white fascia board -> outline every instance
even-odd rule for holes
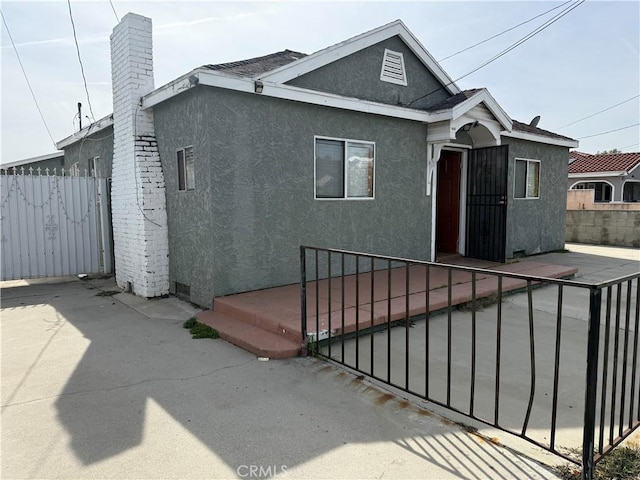
[[[59,151],[53,153],[25,159],[0,164],[0,168],[5,169],[18,166],[26,165],[37,162],[58,158],[64,156],[64,151]]]
[[[111,114],[106,116],[77,132],[56,143],[56,148],[62,149],[75,143],[85,138],[109,127],[113,125],[113,115]]]
[[[501,132],[501,135],[505,137],[513,138],[530,141],[534,142],[566,147],[571,148],[576,148],[579,146],[579,142],[576,140],[567,140],[554,138],[541,135],[537,135],[531,133],[512,130],[511,132],[505,131]]]
[[[570,178],[580,178],[603,177],[620,177],[628,175],[626,171],[607,171],[605,172],[595,172],[573,173],[569,173],[568,176]]]
[[[629,175],[633,173],[632,172],[640,167],[640,163],[639,163],[634,166],[635,167],[630,168],[627,172]]]
[[[388,24],[326,48],[303,58],[255,78],[276,83],[284,83],[380,42],[397,35],[403,40],[412,51],[453,96],[461,91],[454,82],[424,47],[399,19]]]
[[[286,85],[263,81],[263,93],[255,93],[255,83],[253,79],[243,78],[205,69],[197,69],[175,81],[148,94],[142,100],[142,109],[151,107],[188,89],[185,81],[189,83],[188,77],[192,75],[196,76],[200,85],[215,87],[259,95],[348,110],[418,121],[426,123],[430,121],[429,113],[427,112],[353,98]]]
[[[451,108],[430,113],[430,121],[434,122],[438,121],[455,120],[463,116],[478,104],[483,103],[492,114],[504,130],[511,131],[512,127],[512,120],[486,89],[482,89],[470,98]]]

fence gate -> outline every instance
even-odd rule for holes
[[[111,273],[111,264],[110,220],[108,212],[108,193],[106,179],[92,177],[21,174],[23,175],[0,175],[0,230],[1,280],[7,280],[98,273]]]

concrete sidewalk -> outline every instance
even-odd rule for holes
[[[194,312],[189,305],[170,299],[144,301],[123,293],[111,296],[117,289],[112,280],[62,280],[2,283],[2,478],[314,478],[527,479],[556,478],[548,469],[531,460],[467,432],[460,427],[326,363],[309,357],[265,362],[221,340],[192,340],[180,324]]]

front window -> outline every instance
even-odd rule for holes
[[[536,160],[530,160],[516,159],[515,184],[514,198],[531,199],[539,198],[540,170],[540,161]]]
[[[366,199],[374,197],[375,144],[369,142],[316,138],[315,145],[315,198],[320,199]]]
[[[193,147],[186,147],[177,151],[178,186],[178,190],[182,191],[189,190],[194,190],[195,186],[194,158],[193,153]]]
[[[623,202],[640,202],[640,181],[628,181],[624,183],[623,190]]]

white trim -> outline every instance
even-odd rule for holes
[[[609,171],[605,172],[593,172],[571,173],[568,174],[568,178],[580,178],[603,177],[621,177],[627,175],[627,171]]]
[[[511,131],[513,122],[509,116],[485,87],[471,97],[451,108],[437,111],[431,112],[430,117],[430,122],[435,122],[449,120],[454,120],[464,115],[470,110],[481,103],[483,103],[501,125],[504,131]]]
[[[513,138],[547,144],[567,147],[572,148],[576,148],[579,146],[579,142],[576,140],[567,140],[554,138],[541,135],[518,131],[513,129],[511,132],[505,131],[501,132],[501,135],[506,137]]]
[[[407,75],[404,60],[403,53],[385,49],[381,68],[380,79],[382,81],[403,86],[407,86]],[[393,65],[388,64],[395,61],[389,57],[395,56],[399,57],[400,69],[399,77],[394,76],[393,72],[389,73],[389,68],[393,68]]]
[[[113,125],[113,113],[100,119],[79,131],[63,139],[56,143],[56,148],[62,149],[79,141],[89,136],[99,132]]]
[[[514,177],[513,187],[513,196],[514,200],[538,200],[541,198],[542,182],[542,169],[541,160],[518,157],[515,158],[513,179]],[[529,196],[527,189],[528,183],[529,165],[532,161],[538,163],[538,196]],[[517,173],[517,161],[523,161],[527,162],[526,164],[525,179],[525,197],[516,197]]]
[[[392,37],[399,36],[409,48],[452,95],[459,93],[460,89],[425,48],[400,20],[395,21],[329,47],[260,76],[254,78],[281,84],[305,74]]]
[[[346,200],[350,201],[357,200],[355,201],[362,200],[368,201],[375,200],[375,186],[376,174],[375,176],[377,151],[376,142],[370,141],[324,136],[318,135],[314,135],[314,163],[313,168],[314,196],[314,200],[327,201],[342,201]],[[317,197],[316,165],[317,161],[317,155],[316,148],[318,139],[336,141],[345,143],[344,144],[343,173],[344,177],[343,181],[344,197]],[[347,182],[348,180],[346,171],[347,153],[347,142],[366,144],[373,146],[373,167],[372,190],[372,196],[368,197],[348,197],[347,194],[348,187]]]
[[[594,203],[612,203],[615,198],[615,186],[610,182],[606,180],[590,180],[592,181],[585,180],[581,180],[576,182],[569,187],[569,190],[594,190],[594,197],[593,199]],[[595,202],[595,189],[574,189],[575,186],[582,183],[604,183],[609,185],[612,189],[611,194],[611,200],[607,201],[601,201]]]
[[[60,151],[58,152],[52,153],[20,160],[0,164],[0,169],[6,169],[10,168],[47,160],[51,160],[57,158],[64,157],[64,151]]]
[[[142,97],[142,109],[150,108],[190,88],[186,84],[190,75],[196,77],[200,85],[210,86],[259,95],[342,109],[411,120],[427,123],[430,117],[428,112],[348,97],[322,92],[310,90],[288,85],[279,85],[271,82],[263,81],[263,92],[259,94],[254,92],[254,80],[229,75],[204,69],[197,69],[162,87]]]

